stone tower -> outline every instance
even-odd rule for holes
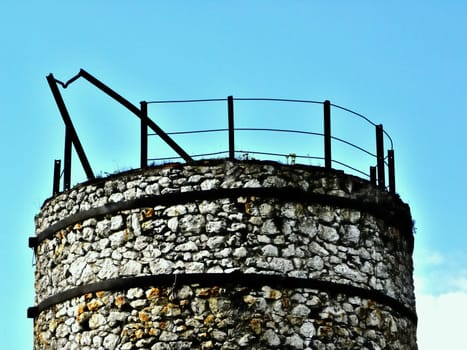
[[[416,349],[416,317],[412,273],[413,234],[410,210],[395,194],[364,179],[333,169],[296,164],[288,165],[270,161],[221,159],[168,164],[138,169],[83,183],[55,195],[46,201],[36,218],[36,235],[30,242],[36,253],[36,305],[28,310],[29,317],[34,318],[34,349],[119,349],[124,350],[147,349]]]

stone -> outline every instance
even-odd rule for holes
[[[109,236],[110,244],[112,248],[115,248],[126,242],[127,235],[126,231],[122,231],[124,230],[116,232]]]
[[[287,345],[295,349],[302,349],[304,348],[304,344],[302,339],[299,335],[295,334],[293,334],[293,335],[286,338],[285,345]]]
[[[285,274],[290,271],[294,269],[293,262],[287,259],[275,257],[271,259],[270,265],[269,265],[271,269],[282,273]]]
[[[175,217],[180,216],[186,214],[187,210],[185,206],[183,205],[176,205],[168,208],[164,211],[164,215],[166,215],[169,217]]]
[[[239,342],[237,342],[240,347],[248,347],[249,345],[249,338],[250,338],[248,334],[246,334],[242,336],[238,341]]]
[[[271,205],[267,203],[264,203],[260,205],[259,208],[260,215],[263,217],[270,217],[272,216],[274,211],[274,207]]]
[[[262,337],[263,340],[270,346],[276,347],[280,345],[281,344],[280,337],[271,329],[267,329],[264,333]]]
[[[167,225],[172,232],[177,232],[178,226],[178,218],[176,217],[172,217],[167,221]]]
[[[79,279],[83,270],[87,264],[85,258],[83,257],[78,257],[72,262],[68,270],[72,276],[76,279]]]
[[[103,345],[105,349],[107,349],[111,350],[115,349],[119,340],[119,336],[114,334],[110,333],[103,339]]]
[[[103,325],[107,322],[106,318],[101,314],[97,313],[95,313],[91,315],[91,316],[88,323],[90,329],[94,329],[98,328]]]
[[[173,271],[174,267],[174,263],[168,260],[161,258],[150,262],[149,266],[151,273],[155,275],[160,274],[171,274]]]
[[[142,268],[142,264],[136,261],[130,260],[125,264],[123,265],[122,272],[123,275],[139,275],[141,272]]]
[[[282,294],[280,290],[274,289],[268,286],[263,286],[262,288],[263,296],[265,299],[276,300],[280,299],[282,296]]]
[[[307,339],[309,339],[313,338],[316,332],[315,328],[312,322],[304,322],[300,328],[300,334]]]
[[[321,225],[319,225],[318,230],[318,236],[324,241],[333,243],[338,241],[339,237],[339,235],[336,230],[335,228],[327,226]]]
[[[137,214],[132,214],[131,217],[131,227],[133,231],[133,232],[136,236],[140,236],[141,234],[141,227],[139,219]]]
[[[130,299],[136,299],[141,298],[144,294],[144,292],[142,288],[129,288],[127,292],[127,298]]]
[[[110,258],[105,258],[101,266],[99,267],[98,278],[102,280],[114,278],[116,278],[118,274],[119,270],[119,269]]]
[[[233,256],[236,258],[242,258],[247,256],[248,252],[246,248],[242,246],[243,247],[236,248],[233,253]]]
[[[291,310],[291,315],[295,316],[296,317],[305,318],[309,315],[311,311],[307,306],[301,304],[296,306]]]
[[[324,267],[324,262],[322,258],[320,256],[316,255],[309,259],[307,261],[307,267],[311,270],[317,271],[321,271]]]
[[[360,239],[360,231],[357,226],[353,225],[345,225],[344,228],[342,236],[342,241],[344,244],[351,245],[357,245]]]
[[[178,338],[177,334],[163,330],[159,338],[160,341],[164,341],[166,342],[170,341],[174,341],[178,339]]]
[[[225,240],[225,236],[214,236],[209,238],[206,244],[212,250],[216,249],[222,246]]]
[[[109,198],[109,202],[114,202],[112,203],[120,202],[124,200],[124,195],[121,193],[116,193],[112,194]]]
[[[188,252],[193,252],[198,250],[198,249],[197,245],[193,242],[192,241],[188,241],[188,242],[181,244],[175,247],[176,252],[177,251]]]
[[[186,265],[186,272],[189,273],[200,273],[204,272],[204,264],[199,262],[188,262]]]
[[[201,182],[200,186],[201,190],[205,191],[207,190],[211,190],[219,188],[220,184],[220,180],[218,179],[207,179],[202,182]]]
[[[278,249],[276,246],[269,244],[267,244],[261,248],[262,254],[265,256],[273,256],[277,257],[278,255]]]
[[[121,215],[116,215],[118,216],[113,216],[111,219],[110,228],[113,232],[114,231],[118,230],[122,228],[124,223],[123,218]]]

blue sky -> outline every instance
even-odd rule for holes
[[[382,124],[392,137],[396,154],[397,191],[411,207],[416,226],[415,268],[419,321],[419,349],[459,348],[460,334],[457,338],[452,330],[460,326],[459,315],[467,311],[467,214],[467,188],[465,177],[467,170],[467,48],[467,3],[461,0],[404,2],[344,1],[325,2],[317,1],[171,1],[122,1],[38,2],[17,0],[0,2],[0,148],[3,170],[0,174],[2,223],[0,258],[2,313],[0,320],[0,343],[7,348],[32,349],[32,321],[26,318],[26,307],[33,305],[33,280],[32,253],[27,246],[27,238],[34,233],[33,218],[51,192],[53,160],[62,157],[64,128],[45,78],[51,72],[63,82],[84,68],[136,104],[143,100],[242,97],[271,97],[325,100],[353,109]],[[63,94],[96,172],[101,174],[134,166],[138,159],[138,126],[133,117],[84,81],[77,81]],[[151,105],[150,110],[165,128],[171,130],[196,128],[201,124],[190,115],[177,120],[177,112]],[[374,136],[371,128],[367,135],[343,119],[342,125],[335,119],[333,128],[344,136],[357,135],[358,141],[373,148]],[[264,106],[256,105],[244,119],[264,117]],[[441,314],[454,322],[447,325],[438,325],[435,317]],[[205,118],[208,126],[219,122],[214,117],[217,106]],[[298,128],[310,120],[289,118]],[[266,123],[275,124],[285,119],[275,114]],[[82,180],[78,172],[73,181]]]

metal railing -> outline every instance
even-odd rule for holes
[[[148,168],[148,162],[157,161],[182,160],[186,162],[191,162],[198,158],[217,156],[230,159],[246,159],[251,155],[265,157],[276,156],[285,157],[288,164],[296,164],[297,160],[319,160],[324,162],[324,168],[331,169],[336,165],[346,168],[368,178],[374,185],[395,194],[395,175],[393,141],[381,124],[376,124],[363,115],[341,106],[333,104],[328,100],[322,102],[310,100],[267,98],[235,98],[231,96],[219,99],[174,100],[152,101],[141,101],[139,108],[108,87],[84,70],[80,70],[77,75],[65,83],[55,79],[52,74],[46,77],[66,127],[63,178],[63,190],[70,190],[71,180],[71,153],[74,146],[84,170],[89,181],[95,177],[59,90],[58,83],[65,89],[78,78],[82,77],[124,106],[140,119],[140,168]],[[235,101],[248,101],[256,103],[290,103],[322,105],[322,132],[309,131],[294,129],[246,127],[235,127],[234,105]],[[166,132],[150,118],[147,105],[201,103],[226,102],[227,112],[227,128],[222,128],[176,131]],[[321,154],[302,154],[273,152],[254,149],[237,149],[235,139],[242,132],[269,133],[281,133],[319,137],[323,137],[323,150]],[[348,140],[331,135],[331,114],[333,110],[342,111],[363,120],[375,128],[375,150],[371,151]],[[228,149],[217,150],[195,154],[189,154],[174,140],[173,136],[181,137],[191,134],[209,134],[222,132],[228,134]],[[369,173],[340,159],[333,159],[332,142],[349,146],[374,160],[369,168]],[[175,152],[176,156],[153,158],[148,157],[148,138],[156,135]],[[56,159],[54,167],[53,195],[60,193],[60,180],[62,176],[61,161]],[[390,146],[385,156],[384,137],[389,140]],[[386,167],[388,176],[388,186],[386,186]],[[149,133],[149,128],[154,133]]]

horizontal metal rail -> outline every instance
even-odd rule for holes
[[[369,299],[391,308],[407,318],[416,325],[419,320],[414,310],[397,299],[389,296],[380,291],[353,285],[311,278],[290,277],[274,274],[246,273],[239,271],[229,273],[187,273],[165,274],[138,276],[128,276],[96,282],[72,288],[51,296],[40,302],[37,306],[31,307],[27,310],[28,318],[35,318],[42,312],[55,305],[74,298],[78,298],[88,293],[94,293],[100,291],[123,291],[131,288],[164,287],[178,288],[182,286],[195,284],[201,287],[212,286],[230,286],[235,285],[258,289],[265,285],[278,289],[285,288],[289,289],[302,288],[309,288],[333,294],[344,294],[348,296],[358,296],[362,298]]]
[[[205,200],[212,200],[243,197],[273,198],[279,201],[295,201],[313,204],[326,205],[341,208],[353,209],[368,213],[378,218],[384,219],[388,224],[397,228],[409,243],[412,252],[413,247],[412,220],[405,209],[377,206],[372,202],[365,199],[349,198],[325,194],[314,193],[293,187],[272,188],[268,187],[248,188],[233,188],[198,191],[177,192],[158,195],[151,195],[131,200],[114,203],[80,212],[69,216],[53,224],[29,239],[29,248],[35,248],[44,240],[49,239],[59,231],[82,221],[92,218],[98,218],[121,211],[164,205],[168,206],[176,204],[181,204]]]

